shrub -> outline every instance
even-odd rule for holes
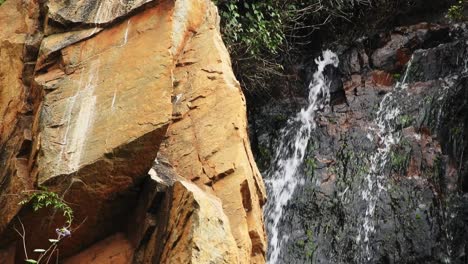
[[[31,203],[34,211],[38,210],[45,207],[51,207],[62,212],[64,217],[66,218],[66,223],[70,226],[73,219],[73,211],[68,204],[65,203],[57,194],[46,189],[42,187],[42,189],[35,192],[27,199],[21,201],[20,204],[25,205],[23,204]]]
[[[297,80],[297,68],[287,69],[300,57],[321,46],[321,41],[326,39],[329,43],[339,38],[341,42],[346,42],[346,37],[352,38],[361,32],[375,28],[388,26],[388,21],[394,21],[396,16],[403,16],[419,8],[426,8],[439,10],[441,5],[446,7],[445,1],[433,1],[429,3],[423,0],[336,0],[330,1],[314,0],[212,0],[217,4],[221,18],[221,33],[231,55],[235,74],[248,94],[268,89],[269,85],[275,86],[281,83],[286,83],[288,79]],[[317,34],[322,30],[324,34]]]
[[[237,1],[221,2],[217,4],[220,8],[220,15],[223,21],[222,30],[225,41],[231,51],[237,49],[240,51],[245,52],[252,56],[257,56],[264,52],[275,54],[278,50],[284,39],[284,34],[282,20],[282,16],[279,10],[273,1],[266,1],[252,2],[235,0]]]
[[[15,228],[14,228],[22,240],[26,263],[35,264],[43,263],[48,264],[54,254],[57,254],[57,263],[58,261],[58,247],[61,240],[71,235],[70,227],[73,219],[73,212],[69,205],[64,202],[56,193],[49,191],[43,187],[41,189],[32,193],[28,198],[21,201],[20,204],[24,205],[30,203],[34,211],[47,207],[51,207],[62,212],[66,220],[67,226],[55,229],[57,237],[48,239],[49,243],[48,247],[44,248],[38,248],[33,250],[33,253],[38,256],[35,258],[29,257],[28,254],[26,244],[27,244],[25,227],[19,218],[18,219],[21,226],[21,231]]]
[[[464,0],[459,0],[456,4],[452,5],[448,10],[447,15],[451,20],[457,21],[461,21],[465,19],[464,14],[464,8],[466,1]]]

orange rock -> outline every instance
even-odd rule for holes
[[[375,85],[388,86],[393,86],[395,82],[395,81],[393,77],[390,73],[385,72],[385,71],[376,70],[372,72],[372,80]]]
[[[170,126],[161,151],[173,165],[178,174],[196,183],[200,188],[217,196],[222,200],[224,210],[229,219],[232,231],[237,243],[240,263],[263,263],[266,246],[265,232],[263,225],[262,207],[266,198],[264,186],[251,152],[247,133],[246,106],[239,84],[233,74],[228,53],[222,42],[216,23],[217,15],[214,6],[210,5],[207,18],[183,51],[177,62],[178,67],[174,70],[174,109],[181,117]]]
[[[132,263],[133,255],[133,249],[129,241],[125,237],[122,233],[118,233],[99,242],[82,252],[68,259],[63,262],[65,264],[126,264]]]
[[[224,264],[239,263],[238,252],[236,242],[231,232],[228,219],[224,213],[221,201],[217,198],[204,192],[194,184],[186,181],[176,182],[171,193],[171,206],[169,214],[167,215],[168,221],[163,230],[168,232],[159,233],[158,240],[154,237],[151,238],[156,246],[162,246],[160,258],[158,262],[154,259],[143,263],[190,263],[196,264],[215,263]]]
[[[29,89],[23,76],[31,67],[26,48],[30,36],[35,30],[35,16],[38,10],[34,1],[25,2],[17,0],[12,0],[4,2],[0,9],[0,24],[4,25],[0,31],[0,77],[0,186],[0,235],[7,225],[20,209],[19,202],[23,199],[22,192],[27,189],[31,189],[34,182],[29,176],[28,161],[28,151],[31,145],[31,118],[29,114],[31,107],[28,103]]]
[[[179,198],[167,212],[171,216],[167,231],[168,244],[160,245],[163,263],[183,263],[184,259],[196,263],[265,263],[266,240],[263,222],[262,207],[266,199],[265,189],[251,152],[248,138],[245,99],[232,71],[229,55],[220,36],[217,9],[210,0],[163,0],[139,7],[149,1],[136,1],[124,12],[119,6],[121,1],[111,1],[98,5],[92,1],[80,1],[81,5],[62,6],[61,1],[48,1],[49,8],[48,19],[64,24],[79,23],[79,30],[50,34],[43,39],[33,80],[35,96],[43,99],[36,114],[32,131],[22,133],[32,141],[31,159],[20,160],[25,168],[17,171],[30,178],[28,182],[44,186],[57,193],[73,207],[75,218],[72,235],[60,243],[60,256],[68,257],[82,251],[65,263],[111,263],[110,256],[119,251],[116,263],[129,263],[133,251],[124,237],[111,237],[82,252],[88,246],[123,229],[128,222],[128,214],[136,205],[141,184],[161,148],[179,175],[194,182],[198,187],[189,183],[174,186],[173,195]],[[60,214],[45,209],[34,213],[26,206],[19,214],[28,231],[28,249],[42,247],[64,221]],[[0,214],[0,228],[8,223],[20,208],[16,206],[5,218]],[[0,238],[0,245],[6,245],[14,235],[9,227],[9,235]],[[188,219],[190,226],[176,216],[194,212]],[[23,94],[13,94],[16,90],[11,90],[11,97],[24,98]],[[176,250],[169,247],[180,237]],[[87,16],[86,7],[94,10]],[[20,182],[13,182],[11,186],[19,186]],[[24,190],[21,186],[11,190]],[[7,208],[0,201],[0,208]]]

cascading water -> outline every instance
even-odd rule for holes
[[[312,131],[316,126],[314,118],[316,111],[322,108],[322,104],[328,102],[330,95],[328,83],[323,73],[326,66],[329,65],[338,66],[339,62],[337,55],[327,49],[323,53],[322,58],[317,58],[315,61],[318,67],[309,86],[308,104],[307,108],[303,108],[296,116],[288,121],[287,126],[280,131],[279,145],[275,151],[275,157],[271,167],[268,172],[266,183],[268,191],[269,201],[265,210],[267,230],[269,234],[269,242],[268,263],[277,263],[283,246],[288,239],[288,235],[282,232],[279,228],[280,221],[282,220],[283,213],[297,186],[302,180],[298,170],[303,162],[306,150]]]
[[[390,92],[385,95],[380,104],[375,122],[377,129],[370,127],[370,131],[375,131],[375,137],[369,133],[367,137],[371,140],[377,139],[379,146],[375,153],[370,157],[370,167],[369,171],[365,177],[364,183],[361,194],[362,198],[366,203],[366,211],[361,223],[356,241],[361,248],[361,254],[356,255],[360,264],[368,262],[372,259],[372,252],[370,248],[370,237],[375,231],[375,211],[377,203],[381,193],[386,190],[386,175],[384,175],[385,167],[389,160],[391,152],[392,146],[399,143],[401,136],[399,133],[395,133],[396,127],[396,119],[400,113],[399,105],[394,96],[394,92]],[[411,68],[412,58],[408,65],[403,79],[401,83],[397,83],[395,87],[395,91],[400,91],[407,88],[406,81]]]

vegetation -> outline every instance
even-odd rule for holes
[[[401,115],[398,117],[397,124],[400,128],[405,128],[411,126],[414,120],[413,119],[410,115],[406,114],[402,115]]]
[[[73,211],[57,194],[46,189],[42,187],[42,189],[38,191],[33,193],[29,198],[24,200],[19,203],[23,205],[31,202],[34,211],[47,207],[51,207],[59,211],[63,212],[63,215],[66,219],[66,223],[70,226],[73,219]]]
[[[233,59],[233,65],[238,78],[248,92],[262,87],[267,83],[278,77],[285,77],[283,62],[288,55],[301,46],[305,46],[311,43],[311,36],[314,31],[331,22],[336,17],[345,18],[353,14],[353,6],[368,5],[373,0],[344,0],[332,1],[310,0],[267,0],[259,1],[249,0],[245,1],[235,0],[218,0],[214,2],[218,5],[221,18],[221,28],[223,37]]]
[[[464,12],[465,6],[468,2],[465,0],[458,0],[456,4],[452,5],[448,10],[447,15],[451,20],[457,21],[461,21],[465,20]]]
[[[7,0],[0,0],[0,7],[5,1]]]
[[[393,147],[391,152],[390,155],[390,162],[391,170],[396,173],[402,174],[402,175],[406,173],[408,167],[410,162],[411,153],[412,149],[410,144],[406,139],[402,139],[402,141],[398,144]]]
[[[36,191],[27,199],[23,200],[19,203],[23,205],[29,203],[30,203],[34,211],[38,211],[39,209],[49,207],[62,212],[64,217],[65,217],[67,226],[55,229],[57,237],[48,239],[49,243],[48,248],[38,248],[33,250],[33,253],[38,256],[34,258],[28,256],[27,248],[26,233],[25,227],[19,218],[18,219],[21,227],[21,231],[16,228],[14,229],[22,239],[25,258],[25,262],[32,264],[49,263],[53,256],[56,256],[58,264],[58,246],[61,240],[71,235],[70,227],[73,219],[73,212],[70,206],[63,201],[57,194],[46,189],[44,188]]]
[[[351,37],[350,29],[363,30],[368,27],[370,20],[373,26],[385,26],[385,21],[408,10],[417,5],[430,6],[421,0],[410,1],[402,0],[336,0],[332,1],[314,0],[248,0],[244,1],[236,0],[213,0],[218,7],[221,18],[221,33],[232,57],[234,70],[243,87],[247,92],[254,93],[269,84],[276,84],[280,80],[293,76],[295,71],[288,68],[303,50],[311,51],[311,47],[320,47],[320,39],[317,34],[323,29],[334,38],[341,38],[340,33]]]

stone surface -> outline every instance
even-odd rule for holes
[[[167,157],[177,173],[183,177],[196,183],[200,188],[219,197],[222,201],[224,210],[229,219],[232,231],[238,246],[240,263],[262,263],[266,247],[261,208],[265,201],[265,192],[262,180],[251,153],[247,131],[245,103],[239,84],[236,80],[230,67],[230,60],[226,49],[222,43],[216,24],[217,15],[212,5],[209,10],[207,19],[184,49],[177,61],[177,67],[174,71],[174,122],[169,127],[167,137],[162,146],[161,153]]]
[[[15,262],[15,255],[16,245],[11,245],[10,247],[3,250],[0,250],[0,264],[14,264]]]
[[[0,212],[0,234],[4,231],[8,223],[18,212],[20,207],[17,203],[23,199],[22,192],[26,189],[31,189],[34,181],[29,175],[28,152],[30,148],[32,139],[31,126],[31,113],[32,107],[25,75],[30,73],[31,67],[35,64],[31,60],[28,50],[31,35],[34,33],[36,25],[34,20],[38,10],[35,2],[25,2],[18,0],[12,0],[3,4],[0,10],[0,24],[5,25],[0,32],[0,87]]]
[[[466,151],[468,93],[467,34],[458,32],[453,39],[445,39],[448,43],[438,43],[444,37],[425,37],[420,50],[409,49],[412,61],[399,75],[380,70],[374,65],[357,73],[355,53],[372,53],[376,51],[369,46],[365,46],[356,52],[348,52],[363,44],[358,40],[340,56],[340,67],[346,75],[344,85],[349,105],[336,107],[334,113],[329,109],[316,113],[317,128],[313,132],[308,144],[307,153],[303,164],[295,175],[302,183],[296,190],[279,224],[281,233],[289,237],[279,257],[279,263],[452,263],[462,264],[466,262],[468,225],[468,188],[467,157],[461,153]],[[288,98],[281,100],[271,100],[269,104],[251,109],[250,125],[256,158],[264,164],[273,164],[274,150],[278,143],[278,131],[288,125],[287,119],[299,111],[293,102],[304,100]],[[385,162],[372,174],[371,169],[377,153],[386,153],[382,158]],[[375,229],[370,231],[367,244],[363,238],[364,216],[370,215],[367,224]],[[392,33],[405,34],[404,30],[415,31],[428,25],[418,25],[395,29]],[[365,195],[376,195],[374,207],[364,199]],[[406,85],[396,87],[392,85],[396,79],[405,80]],[[386,128],[385,133],[379,135],[376,131]],[[389,113],[391,109],[398,109],[392,117]],[[463,26],[457,25],[455,30],[462,31]],[[388,135],[393,135],[393,142],[389,142]],[[388,143],[390,147],[388,151],[383,149]],[[385,117],[385,121],[375,122],[380,118]],[[365,193],[366,188],[371,188],[371,192]],[[370,253],[366,255],[366,244]]]
[[[413,51],[420,48],[431,48],[450,40],[448,27],[435,24],[427,23],[423,22],[415,25],[398,27],[390,34],[387,41],[380,39],[385,43],[383,47],[381,47],[374,51],[371,57],[373,65],[375,68],[392,73],[401,71],[409,60]]]
[[[225,263],[264,263],[266,244],[263,226],[262,207],[266,198],[262,180],[252,155],[247,134],[245,99],[232,71],[229,56],[220,36],[217,9],[211,1],[205,0],[157,1],[70,1],[47,1],[41,8],[48,11],[41,22],[40,32],[26,39],[22,38],[17,48],[5,55],[15,59],[18,64],[8,70],[22,77],[32,92],[27,123],[29,130],[21,131],[28,144],[17,144],[23,152],[23,175],[7,187],[17,193],[43,186],[56,193],[74,209],[74,221],[71,227],[72,235],[60,242],[60,258],[68,258],[65,263],[129,263],[131,258],[136,264],[141,259],[149,259],[149,263]],[[30,203],[20,210],[17,200],[8,201],[4,207],[0,199],[0,208],[5,209],[0,216],[0,248],[6,248],[19,239],[12,229],[20,224],[10,219],[17,215],[26,226],[27,250],[43,247],[65,221],[60,212],[46,207],[33,213]],[[17,262],[24,260],[22,245],[16,244],[15,256]],[[9,96],[23,99],[27,97],[16,90],[6,90]],[[35,52],[22,60],[23,45]],[[167,239],[167,243],[147,241],[150,236]],[[26,72],[21,61],[30,63],[29,56],[35,58]],[[12,8],[14,0],[9,0],[1,7]],[[172,187],[175,178],[186,179]],[[14,38],[13,30],[4,36]],[[15,161],[9,156],[5,156],[8,162]],[[128,233],[125,237],[111,234]],[[150,170],[153,161],[159,164]],[[186,157],[185,153],[197,154]],[[6,170],[5,175],[14,175]]]
[[[152,263],[192,263],[196,264],[213,263],[227,264],[234,263],[243,263],[239,261],[237,245],[232,234],[228,219],[224,213],[221,202],[218,198],[204,192],[194,184],[186,181],[181,181],[175,183],[169,197],[171,198],[171,205],[166,226],[159,230],[158,239],[156,244],[164,245],[161,249],[160,254],[158,259],[153,258]]]
[[[116,19],[127,14],[137,8],[153,0],[120,0],[98,1],[91,0],[66,2],[58,0],[47,1],[48,15],[49,18],[55,21],[63,24],[78,23],[82,23],[98,25],[99,24],[105,24],[111,22]]]
[[[55,52],[59,51],[64,48],[82,40],[91,37],[99,32],[103,29],[95,27],[96,28],[87,29],[76,31],[55,34],[47,37],[43,39],[41,45],[40,49],[40,53],[38,56],[38,60],[36,66],[36,71],[48,65],[47,64],[47,59]],[[127,39],[128,37],[128,31],[127,33]],[[53,64],[53,57],[52,62]]]
[[[126,239],[124,234],[118,233],[99,242],[93,245],[84,251],[68,259],[63,262],[65,264],[80,264],[84,263],[91,264],[127,264],[132,263],[133,253],[133,249],[130,242]]]

